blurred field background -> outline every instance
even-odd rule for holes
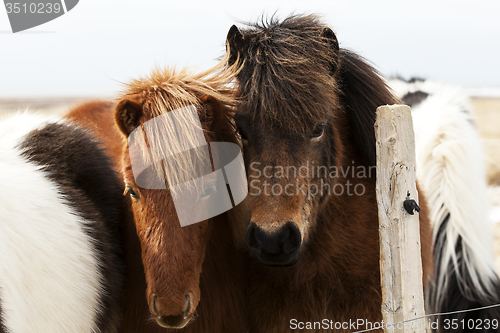
[[[500,98],[482,97],[472,97],[472,103],[474,108],[477,126],[483,139],[483,145],[487,156],[486,167],[487,165],[488,179],[490,184],[500,186]]]
[[[471,100],[475,117],[476,125],[483,140],[483,145],[486,156],[486,164],[492,210],[491,215],[494,233],[494,249],[497,267],[500,269],[500,96],[489,97],[487,93],[480,96],[472,95]],[[0,99],[0,118],[11,112],[28,108],[31,110],[40,112],[61,114],[67,112],[72,106],[93,98],[73,97],[67,97],[63,98],[44,98],[5,99]]]
[[[477,127],[483,140],[483,145],[486,156],[486,163],[488,182],[490,186],[489,190],[492,207],[491,215],[492,219],[494,234],[494,242],[493,246],[497,267],[500,271],[500,98],[486,97],[473,97],[471,100],[474,109]]]
[[[10,99],[6,98],[0,98],[0,117],[12,112],[28,109],[41,112],[55,114],[62,114],[68,111],[71,107],[92,98],[76,97],[65,97],[63,98],[14,98]]]

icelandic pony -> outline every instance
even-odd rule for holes
[[[237,227],[245,228],[247,211],[245,201],[230,211],[210,219],[189,226],[181,227],[168,184],[166,190],[139,188],[134,177],[128,149],[129,137],[133,130],[150,120],[166,114],[171,111],[192,105],[196,108],[207,142],[221,141],[237,143],[234,125],[232,121],[233,112],[231,106],[234,102],[231,91],[223,86],[230,78],[211,76],[210,71],[194,75],[187,70],[157,69],[148,77],[131,81],[113,111],[96,105],[88,108],[84,105],[68,116],[74,119],[85,122],[100,132],[104,142],[113,158],[118,161],[124,188],[129,197],[129,204],[134,218],[127,222],[125,241],[126,278],[123,332],[166,332],[163,327],[180,329],[184,332],[245,332],[245,315],[243,311],[244,272],[243,251],[238,250],[236,236],[242,233]],[[166,145],[173,144],[163,134],[174,130],[167,121],[155,138],[148,137],[148,141]],[[149,147],[142,146],[141,150],[146,153]],[[114,116],[116,126],[111,125]],[[191,137],[184,137],[187,142]],[[118,149],[115,142],[120,142]]]
[[[430,219],[433,226],[434,254],[437,266],[435,281],[429,288],[427,299],[432,309],[442,312],[476,308],[500,303],[500,284],[493,257],[492,240],[492,228],[489,218],[489,204],[484,163],[485,159],[479,135],[474,123],[474,119],[468,95],[459,87],[422,79],[413,79],[406,81],[399,79],[392,79],[387,82],[403,102],[411,106],[416,140],[417,176],[424,192],[429,200]],[[471,320],[477,323],[485,323],[487,319],[500,319],[500,308],[493,308],[450,316],[445,316],[440,318],[464,320],[467,324]],[[439,327],[444,328],[444,322]]]
[[[240,30],[234,25],[227,35],[228,71],[236,73],[240,98],[235,120],[243,145],[243,152],[248,175],[251,221],[246,232],[247,245],[254,258],[249,265],[247,301],[250,332],[289,332],[291,328],[312,331],[354,331],[370,328],[366,321],[379,324],[382,320],[379,257],[378,213],[375,191],[375,111],[378,106],[398,103],[379,74],[359,56],[339,47],[335,34],[314,16],[291,16],[279,23],[275,19]],[[420,229],[424,282],[432,275],[431,231],[424,198],[420,192]],[[344,323],[364,319],[366,324],[351,326]]]
[[[59,333],[67,332],[90,333],[117,333],[121,320],[121,299],[123,268],[120,242],[121,198],[117,192],[120,186],[110,161],[94,137],[90,132],[59,117],[26,112],[22,112],[0,119],[0,180],[4,189],[0,207],[0,333]]]

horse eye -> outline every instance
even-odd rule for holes
[[[210,183],[201,194],[200,197],[200,198],[204,198],[209,196],[216,191],[215,184],[216,183]]]
[[[125,188],[124,195],[129,194],[132,198],[136,199],[140,199],[140,197],[135,191],[132,186],[127,184]]]
[[[240,128],[242,127],[237,126],[236,133],[237,135],[238,133],[243,141],[248,141],[248,138],[244,131]]]
[[[311,135],[311,139],[313,139],[321,137],[323,135],[326,124],[324,123],[321,124],[316,126],[312,134]]]

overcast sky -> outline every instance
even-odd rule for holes
[[[352,49],[369,59],[383,74],[427,77],[471,87],[493,86],[500,87],[500,0],[453,1],[431,0],[408,1],[338,0],[311,0],[289,1],[264,0],[252,1],[221,1],[85,0],[81,0],[75,8],[60,18],[22,33],[12,34],[5,8],[0,6],[0,98],[39,96],[75,96],[112,95],[120,89],[119,81],[147,74],[155,64],[182,65],[188,64],[203,69],[213,65],[215,59],[223,54],[225,37],[231,25],[243,21],[254,21],[263,13],[273,14],[276,10],[280,18],[292,13],[319,13],[336,33],[341,47]]]

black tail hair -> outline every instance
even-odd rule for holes
[[[1,302],[0,303],[0,333],[5,333],[6,331],[6,329],[3,323],[2,313]],[[1,292],[0,294],[1,296]]]

